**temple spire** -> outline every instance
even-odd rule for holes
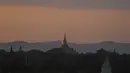
[[[13,47],[11,45],[10,47],[10,51],[12,54],[13,50]]]
[[[115,47],[113,51],[115,53],[116,52]]]
[[[66,34],[65,32],[64,37],[63,44],[67,44]]]
[[[66,34],[65,32],[63,42],[61,46],[61,48],[69,48],[67,41]]]
[[[22,46],[20,44],[19,51],[22,52]]]

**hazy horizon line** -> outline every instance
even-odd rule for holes
[[[46,41],[41,41],[29,40],[31,41],[23,40],[15,40],[11,41],[0,41],[0,43],[9,43],[16,42],[20,42],[33,43],[40,43],[53,42],[58,42],[62,43],[62,40],[52,40],[48,41],[50,40]],[[101,41],[96,41],[82,42],[74,42],[68,41],[68,45],[70,43],[81,44],[85,44],[98,43],[130,43],[130,42],[122,42],[109,40],[105,40]]]

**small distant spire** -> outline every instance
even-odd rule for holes
[[[64,37],[63,44],[67,44],[66,34],[65,32]]]
[[[114,52],[116,52],[115,47],[113,51]]]
[[[12,45],[11,47],[10,45],[10,52],[14,52],[13,49]]]
[[[20,45],[19,51],[22,51],[22,46]]]

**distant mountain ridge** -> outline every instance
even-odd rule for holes
[[[85,53],[90,52],[97,52],[95,51],[101,48],[105,48],[104,49],[109,51],[113,51],[115,47],[116,52],[122,53],[126,53],[130,54],[130,43],[118,43],[111,41],[104,41],[99,43],[84,44],[69,43],[68,43],[71,48],[75,48],[73,49],[76,50],[76,51],[81,53],[81,52]],[[15,49],[13,50],[18,50],[20,45],[22,46],[23,50],[27,51],[33,49],[37,49],[45,51],[49,50],[53,48],[59,48],[62,42],[58,40],[59,41],[54,41],[40,42],[31,43],[24,41],[16,41],[5,43],[0,43],[0,49],[4,49],[8,51],[10,46],[11,46]]]

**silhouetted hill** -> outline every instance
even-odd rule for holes
[[[102,41],[104,42],[97,43],[87,44],[83,44],[69,43],[69,46],[75,49],[76,51],[85,53],[88,52],[96,52],[97,49],[103,48],[109,51],[113,51],[115,47],[116,51],[116,52],[123,53],[130,53],[130,43],[118,43],[111,41]],[[53,48],[59,48],[61,44],[61,41],[57,40],[59,41],[52,41],[42,42],[30,43],[23,41],[16,41],[5,43],[0,43],[0,49],[10,50],[9,49],[9,48],[12,44],[12,47],[15,49],[13,50],[18,50],[20,45],[22,46],[23,50],[27,51],[33,49],[37,49],[45,51],[49,50]]]

